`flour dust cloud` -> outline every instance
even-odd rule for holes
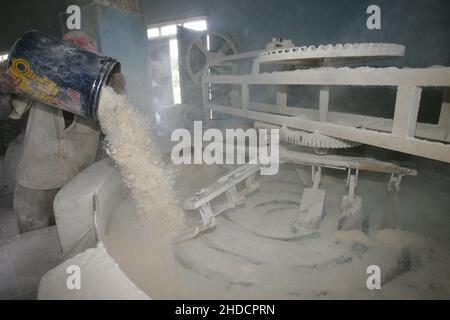
[[[116,94],[111,88],[105,87],[102,92],[99,108],[99,117],[101,126],[107,137],[108,144],[107,151],[119,167],[124,182],[129,189],[132,197],[136,202],[139,212],[146,218],[164,223],[172,230],[176,229],[180,222],[183,210],[178,206],[178,202],[171,184],[171,175],[161,167],[161,153],[151,133],[151,128],[146,118],[127,102],[125,96]]]

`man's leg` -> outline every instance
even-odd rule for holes
[[[18,230],[22,233],[37,229],[43,228],[54,224],[53,201],[55,196],[59,189],[43,190],[31,189],[23,187],[16,183],[14,194],[14,208],[17,214]]]

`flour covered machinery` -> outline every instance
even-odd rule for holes
[[[312,167],[311,172],[306,174],[304,170],[298,170],[305,187],[301,198],[298,219],[292,227],[300,232],[318,231],[323,213],[325,190],[320,189],[322,168],[347,170],[346,186],[348,193],[343,197],[338,229],[361,229],[362,217],[362,198],[355,193],[359,171],[383,172],[389,175],[388,189],[392,199],[397,202],[401,179],[405,175],[417,175],[416,170],[371,158],[332,154],[334,150],[350,148],[360,145],[368,145],[450,163],[450,67],[436,66],[424,68],[370,67],[362,66],[367,62],[404,56],[405,47],[399,44],[377,43],[360,43],[296,47],[290,40],[274,39],[262,50],[237,54],[233,41],[220,34],[224,45],[214,53],[203,47],[206,57],[204,66],[196,72],[190,72],[192,79],[202,86],[203,105],[212,115],[220,113],[253,120],[255,128],[279,128],[280,142],[306,147],[294,150],[280,145],[280,162]],[[379,117],[334,110],[330,103],[330,91],[335,88],[356,90],[363,87],[388,87],[395,90],[395,106],[392,118]],[[436,124],[417,122],[423,87],[442,88],[443,96],[439,118]],[[318,91],[317,105],[289,105],[290,87],[297,86],[308,87]],[[219,212],[199,206],[202,218],[202,226],[197,228],[191,235],[215,225],[214,218]],[[263,103],[255,97],[255,87],[271,88],[265,92],[273,95],[271,103]],[[239,63],[245,60],[250,61],[252,71],[242,74],[239,70]],[[216,92],[227,93],[227,100],[220,96]],[[196,193],[196,203],[204,195]],[[198,39],[192,45],[202,46]],[[235,187],[231,181],[228,190]],[[231,201],[229,207],[233,207],[236,202]],[[236,184],[241,180],[234,178]],[[210,190],[218,190],[211,186]]]

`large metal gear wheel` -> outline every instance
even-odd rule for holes
[[[359,143],[347,140],[340,139],[324,135],[317,132],[310,132],[299,130],[292,129],[282,126],[257,121],[254,125],[256,129],[280,129],[280,140],[285,142],[308,147],[314,148],[319,150],[328,149],[338,149],[349,148],[354,147],[360,145]]]
[[[311,46],[307,47],[307,46],[287,48],[280,48],[268,50],[259,54],[258,58],[261,63],[293,63],[297,61],[302,61],[326,59],[333,59],[335,60],[344,59],[348,62],[363,61],[378,59],[398,57],[404,56],[405,48],[403,45],[387,43],[347,43],[345,44]]]
[[[187,51],[186,60],[187,70],[190,77],[193,81],[199,85],[201,84],[201,78],[211,63],[219,60],[224,57],[229,55],[236,54],[237,52],[234,42],[228,37],[222,34],[218,33],[211,32],[208,32],[197,35],[192,41],[189,46]],[[205,59],[203,64],[198,69],[198,66],[195,70],[192,62],[195,49],[201,52]],[[213,43],[219,41],[223,43],[215,52],[208,50],[207,46],[208,36],[209,38],[209,43]]]

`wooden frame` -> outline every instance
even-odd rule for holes
[[[407,153],[450,163],[449,126],[450,109],[448,89],[450,85],[450,67],[424,68],[372,68],[368,67],[352,68],[345,67],[341,68],[315,68],[291,71],[238,75],[204,76],[202,80],[203,86],[203,102],[205,107],[214,111],[311,132],[317,131],[325,135]],[[330,86],[393,86],[397,88],[394,118],[388,119],[328,111],[328,92]],[[446,87],[440,118],[438,125],[417,123],[417,117],[421,95],[422,87]],[[286,89],[287,85],[317,85],[321,87],[319,110],[313,110],[305,108],[290,107],[286,105]],[[240,104],[228,106],[213,104],[208,98],[209,87],[214,84],[240,85],[242,94]],[[251,102],[249,92],[249,85],[277,85],[277,105],[266,105]],[[257,58],[254,63],[254,70],[259,70]]]

